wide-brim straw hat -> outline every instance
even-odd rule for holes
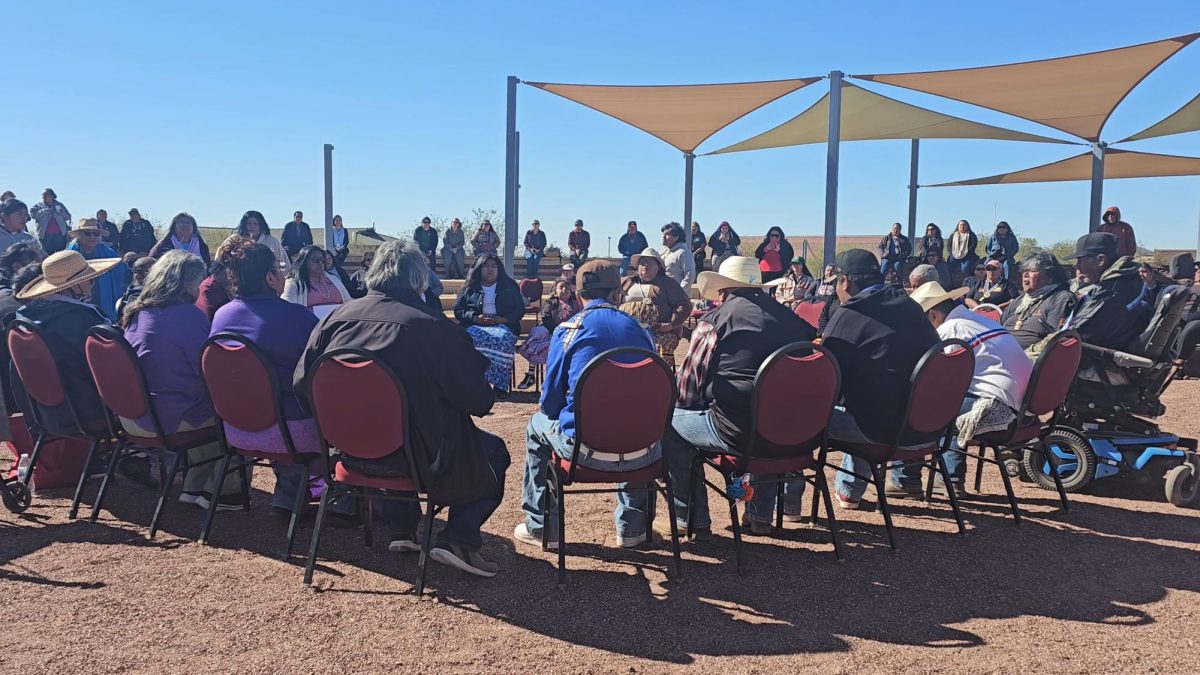
[[[68,235],[72,237],[77,237],[80,232],[98,232],[103,234],[104,230],[100,226],[98,220],[91,218],[80,219],[80,220],[76,227],[68,232]]]
[[[633,267],[637,267],[641,258],[646,257],[654,259],[658,263],[660,270],[665,270],[665,264],[661,255],[655,248],[647,248],[642,253],[631,256],[630,261],[630,265]]]
[[[762,274],[759,261],[755,258],[743,256],[733,256],[723,261],[718,272],[701,272],[696,279],[700,295],[703,299],[712,300],[718,299],[721,291],[736,288],[763,288],[780,284],[783,280],[777,280],[768,284],[762,283]]]
[[[122,262],[120,258],[108,258],[88,261],[77,251],[66,250],[55,253],[46,258],[42,264],[43,275],[31,282],[15,296],[20,300],[31,300],[59,292],[82,282],[98,277]]]
[[[964,286],[947,292],[937,281],[931,281],[922,285],[912,292],[910,298],[921,306],[922,310],[927,312],[932,308],[948,300],[956,300],[966,295],[970,290]]]

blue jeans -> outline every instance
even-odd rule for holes
[[[530,533],[539,536],[547,521],[556,528],[558,510],[554,495],[548,493],[547,473],[553,455],[569,460],[573,451],[574,440],[561,433],[558,420],[552,420],[539,410],[530,420],[526,431],[527,449],[522,494],[522,509],[525,515],[525,524]],[[624,538],[638,537],[646,533],[647,524],[653,520],[654,502],[652,494],[642,489],[625,489],[650,487],[645,483],[620,483],[614,515],[617,535]],[[600,470],[625,471],[641,468],[658,462],[661,457],[661,447],[655,444],[645,456],[631,461],[612,462],[595,460],[585,457],[581,447],[579,466]]]
[[[526,278],[539,278],[539,272],[540,260],[544,257],[544,253],[531,253],[526,250],[526,265],[527,269],[526,274]]]
[[[688,491],[691,480],[691,467],[699,449],[727,452],[735,450],[716,431],[708,411],[675,409],[672,425],[673,431],[664,442],[677,518],[686,523],[690,508],[695,510],[692,516],[694,528],[711,528],[711,519],[707,496],[707,487],[698,475],[694,492],[689,496]],[[745,506],[749,519],[760,522],[771,522],[778,491],[778,473],[753,477],[754,496]],[[787,481],[784,486],[784,512],[800,514],[804,484],[803,480]]]
[[[901,267],[903,263],[902,257],[897,259],[885,258],[881,261],[880,272],[881,276],[884,277],[885,281],[889,271],[894,271],[897,280],[900,280],[901,271]]]
[[[962,276],[963,282],[973,276],[975,267],[977,260],[973,258],[959,259],[950,258],[947,263],[952,266],[957,266],[958,270]]]
[[[854,501],[860,500],[866,489],[867,481],[844,471],[853,471],[858,474],[868,476],[872,475],[871,462],[843,452],[842,471],[838,472],[835,481],[836,489],[839,494]],[[828,435],[832,445],[836,447],[837,442],[857,444],[878,443],[864,434],[851,414],[840,408],[835,408],[829,427]],[[919,460],[892,462],[891,482],[909,490],[920,490],[922,465]],[[930,443],[922,443],[913,448],[927,447]]]
[[[623,255],[620,262],[619,271],[621,276],[625,276],[630,266],[631,262],[631,255]]]
[[[437,540],[439,546],[458,546],[469,551],[477,550],[482,547],[481,527],[499,506],[503,498],[505,474],[511,460],[506,446],[499,437],[483,432],[476,432],[482,435],[481,446],[496,477],[496,485],[493,493],[481,496],[472,501],[449,507],[445,528],[440,531]],[[393,535],[399,537],[416,535],[422,513],[421,504],[408,501],[382,500],[383,515]]]

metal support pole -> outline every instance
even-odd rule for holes
[[[1102,207],[1105,151],[1107,144],[1102,142],[1092,143],[1092,166],[1091,189],[1089,216],[1089,232],[1096,232],[1099,226]]]
[[[909,240],[915,242],[916,238],[916,228],[918,185],[919,151],[919,139],[911,139],[910,170],[908,202],[908,234]]]
[[[694,164],[695,155],[688,152],[685,156],[685,173],[684,196],[684,212],[682,225],[685,233],[690,232],[690,224],[692,220],[693,188]]]
[[[838,181],[840,132],[841,92],[843,72],[834,70],[829,75],[829,109],[827,153],[824,242],[823,246],[824,264],[832,264],[836,256],[837,214]]]
[[[506,270],[510,276],[513,274],[515,249],[518,225],[517,198],[517,151],[516,110],[518,78],[510,75],[507,80],[506,146],[504,228],[503,257]]]
[[[514,212],[519,214],[520,192],[520,132],[516,132],[516,144],[514,168],[514,181],[515,185],[514,190]],[[514,230],[519,230],[518,223],[514,220]],[[514,246],[514,258],[516,243],[514,238],[513,248]],[[508,228],[506,224],[506,234]]]
[[[324,175],[324,209],[325,213],[324,240],[324,248],[329,251],[334,251],[333,214],[332,158],[332,153],[334,146],[330,144],[324,144],[323,149]]]

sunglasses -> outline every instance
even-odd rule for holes
[[[102,235],[98,232],[81,232],[76,236],[87,237],[99,237]]]
[[[985,269],[984,267],[980,266],[975,268],[975,271],[984,271]]]

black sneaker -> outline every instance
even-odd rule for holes
[[[506,401],[510,399],[510,394],[508,391],[501,389],[497,388],[494,389],[495,395],[495,399],[498,401]]]
[[[230,495],[221,495],[218,499],[216,507],[217,511],[229,511],[241,509],[243,507],[243,503],[241,495],[235,494]],[[201,508],[206,510],[210,507],[211,501],[211,496],[207,493],[202,493],[196,497],[192,503]]]
[[[522,381],[518,384],[516,388],[520,390],[525,390],[531,388],[535,383],[535,378],[533,372],[527,372]]]
[[[433,560],[479,577],[490,578],[495,576],[499,570],[499,566],[495,563],[484,559],[478,551],[468,551],[460,546],[439,544],[432,549],[430,556]]]

